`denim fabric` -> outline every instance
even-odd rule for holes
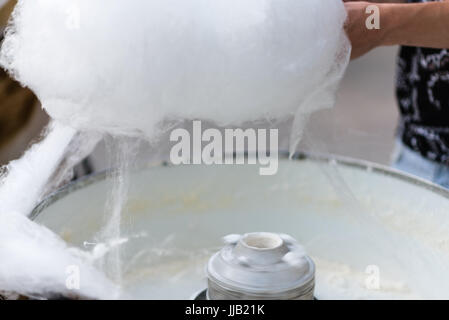
[[[398,142],[392,167],[396,169],[416,176],[425,179],[449,189],[449,166],[429,160],[423,157],[418,153],[407,147],[402,142]]]

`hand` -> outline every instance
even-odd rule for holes
[[[369,2],[353,1],[345,2],[345,6],[347,11],[348,16],[345,24],[345,28],[352,45],[351,59],[357,58],[365,54],[375,48],[382,45],[384,33],[382,27],[379,29],[367,29],[366,22],[370,15],[369,13],[366,13],[366,9],[370,4]]]

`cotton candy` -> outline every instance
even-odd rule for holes
[[[23,84],[34,91],[51,117],[80,130],[95,130],[115,134],[142,135],[151,139],[158,134],[163,121],[183,119],[204,119],[223,125],[238,125],[252,120],[269,119],[282,119],[292,115],[309,113],[318,109],[332,106],[334,93],[348,60],[349,46],[343,28],[346,14],[341,0],[94,0],[20,0],[1,51],[0,63]]]

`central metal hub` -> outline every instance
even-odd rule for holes
[[[313,295],[315,280],[315,267],[313,262],[296,240],[287,235],[262,232],[239,235],[232,235],[225,237],[226,246],[210,259],[207,269],[208,283],[207,298],[211,300],[238,300],[242,299],[252,300],[277,299],[294,300],[303,299],[301,300],[313,299]]]

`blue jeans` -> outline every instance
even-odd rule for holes
[[[396,169],[419,177],[430,181],[441,186],[449,189],[449,166],[432,161],[425,158],[415,151],[406,146],[402,142],[398,142],[396,148],[394,159],[392,167]]]

